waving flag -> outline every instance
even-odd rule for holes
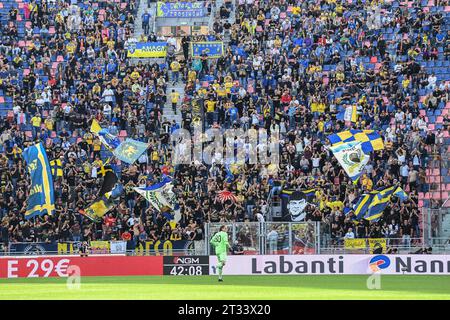
[[[219,201],[223,203],[229,200],[233,202],[237,202],[237,197],[231,192],[227,190],[223,190],[223,191],[218,192],[217,197]]]
[[[344,143],[349,142],[358,141],[362,143],[361,147],[363,151],[367,154],[375,150],[380,150],[384,149],[383,141],[379,133],[373,130],[357,130],[351,129],[351,130],[340,132],[336,134],[332,134],[327,137],[330,142],[333,146]]]
[[[353,181],[357,181],[362,173],[365,166],[369,161],[370,157],[363,152],[361,142],[349,142],[340,144],[330,147],[330,149],[340,164],[348,175]]]
[[[380,191],[374,196],[369,206],[368,211],[364,217],[364,219],[371,221],[377,221],[382,214],[389,203],[393,195],[398,196],[401,200],[407,198],[406,194],[401,188],[396,186],[391,187],[387,188]]]
[[[22,154],[27,164],[27,168],[31,178],[31,186],[28,201],[27,209],[24,218],[29,219],[35,216],[41,216],[45,214],[53,215],[55,209],[54,198],[54,190],[51,169],[45,150],[41,142],[25,149]]]
[[[376,221],[380,218],[392,197],[394,195],[399,197],[400,201],[404,201],[407,199],[407,195],[399,186],[394,186],[379,190],[373,191],[368,194],[363,194],[359,199],[357,203],[354,207],[355,214],[356,216],[356,220],[363,218],[370,221]]]
[[[118,179],[111,166],[107,165],[108,166],[102,166],[99,171],[100,174],[103,178],[103,183],[97,198],[83,211],[81,213],[93,221],[99,222],[102,217],[116,205],[116,199],[118,199],[123,192],[123,185],[120,183],[118,183]]]
[[[112,190],[116,184],[118,180],[117,176],[116,175],[109,164],[106,166],[102,166],[99,171],[98,173],[103,177],[103,183],[99,193],[100,196],[104,195]]]
[[[119,145],[112,153],[120,160],[130,164],[134,163],[148,148],[148,144],[138,141],[131,139],[127,139]]]
[[[364,216],[367,212],[371,202],[373,200],[374,194],[375,193],[371,193],[369,194],[363,194],[355,205],[354,208],[355,220],[359,220],[364,217]]]
[[[105,196],[102,196],[98,198],[93,202],[83,211],[80,213],[82,214],[91,220],[95,222],[100,222],[103,216],[115,206],[115,203],[109,199]]]
[[[180,221],[181,215],[175,193],[172,191],[173,187],[172,180],[167,177],[166,179],[149,187],[143,188],[135,187],[134,190],[144,197],[154,208],[160,212],[167,212],[167,209],[173,210],[175,213],[173,217],[175,221]]]
[[[234,180],[234,176],[231,170],[229,165],[226,165],[225,168],[226,172],[225,181],[228,183],[232,183]]]
[[[356,105],[352,105],[346,107],[344,115],[344,120],[347,122],[352,122],[356,123],[357,121],[357,107]]]
[[[106,147],[111,151],[116,148],[120,145],[120,141],[119,138],[109,133],[110,132],[106,129],[102,128],[99,124],[97,120],[93,119],[91,126],[90,131],[95,134]]]

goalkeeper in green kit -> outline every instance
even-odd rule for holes
[[[228,240],[228,226],[224,225],[220,227],[220,231],[215,234],[210,241],[210,243],[215,249],[215,253],[217,257],[218,261],[218,266],[217,266],[219,277],[219,282],[223,282],[222,275],[222,270],[225,265],[227,257],[227,252],[230,247]]]

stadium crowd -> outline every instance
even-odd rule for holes
[[[442,142],[442,131],[430,132],[424,117],[420,115],[420,92],[425,92],[424,109],[432,109],[449,100],[449,87],[433,74],[427,74],[417,61],[434,59],[443,54],[448,61],[450,52],[449,31],[444,31],[442,12],[424,12],[419,0],[412,8],[394,7],[382,1],[266,1],[240,0],[235,7],[220,7],[209,39],[222,39],[227,43],[225,55],[218,59],[208,59],[204,53],[200,59],[193,59],[188,52],[189,36],[183,39],[180,52],[164,64],[133,64],[126,54],[127,40],[133,33],[137,1],[131,0],[122,8],[120,2],[92,1],[78,7],[69,5],[70,1],[30,1],[22,18],[32,23],[21,38],[17,31],[17,9],[11,9],[9,24],[1,26],[0,65],[0,89],[13,100],[13,112],[0,119],[0,213],[2,242],[105,240],[124,239],[136,244],[147,240],[197,240],[203,237],[205,222],[234,221],[261,221],[268,218],[268,198],[273,186],[315,190],[315,205],[308,207],[307,220],[324,222],[322,231],[332,243],[339,243],[344,237],[403,238],[405,242],[420,236],[418,193],[427,191],[425,168]],[[232,175],[220,163],[212,166],[202,163],[172,165],[173,147],[170,134],[180,127],[191,130],[202,118],[205,128],[266,128],[269,133],[277,128],[281,134],[280,152],[281,160],[278,168],[261,165],[230,166]],[[106,215],[101,223],[94,223],[80,214],[95,198],[101,184],[92,169],[101,167],[109,154],[89,130],[93,118],[112,134],[149,142],[150,148],[133,166],[110,160],[126,189],[120,204]],[[358,119],[350,128],[378,130],[384,138],[385,149],[374,152],[363,176],[354,185],[328,150],[326,136],[350,127],[339,115],[341,107],[357,105]],[[55,179],[56,215],[24,219],[29,180],[21,153],[28,146],[38,141],[45,143],[49,159],[61,159],[63,174]],[[403,203],[394,199],[379,221],[352,221],[353,213],[344,212],[362,193],[398,183],[409,194],[409,200]],[[173,175],[182,216],[174,227],[131,188],[138,186],[149,186],[164,174]],[[168,81],[177,81],[177,73],[186,84],[184,98],[180,99],[166,91]],[[183,123],[168,122],[162,110],[169,100],[181,114]],[[222,190],[230,190],[236,197],[236,201],[222,201],[213,195]],[[391,28],[392,39],[386,39],[380,29]],[[60,57],[65,61],[52,71],[52,62]],[[238,138],[237,144],[245,147],[246,141]],[[450,5],[448,1],[438,1],[441,6]],[[235,23],[230,23],[229,16],[235,16]],[[26,46],[20,46],[19,41],[28,41]]]

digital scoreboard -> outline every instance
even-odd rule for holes
[[[171,275],[180,276],[185,275],[190,276],[205,275],[209,275],[209,256],[163,256],[163,275]]]

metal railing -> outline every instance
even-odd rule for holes
[[[434,209],[430,208],[426,210],[426,220],[427,218],[426,227],[426,236],[428,240],[427,242],[431,245],[435,244],[439,244],[446,240],[448,241],[450,238],[450,208],[440,207],[442,208]]]
[[[432,248],[432,253],[445,254],[450,254],[450,237],[430,237],[425,241],[421,238],[381,238],[377,239],[365,238],[359,238],[348,241],[343,238],[337,238],[331,239],[330,235],[321,231],[322,224],[318,222],[303,222],[299,223],[291,222],[225,222],[225,223],[206,223],[205,228],[205,236],[203,240],[191,241],[148,241],[136,244],[123,242],[120,250],[110,250],[114,247],[110,245],[96,250],[90,250],[89,254],[116,254],[136,256],[204,255],[211,255],[215,253],[209,242],[212,237],[223,224],[228,225],[229,239],[230,245],[234,246],[245,254],[263,255],[282,254],[361,254],[393,253],[410,254],[418,253],[424,249]],[[0,256],[5,255],[79,255],[79,242],[64,242],[62,243],[11,243],[7,246],[0,242]],[[438,211],[437,216],[440,220],[442,212]]]
[[[214,250],[210,246],[209,241],[220,228],[224,224],[228,226],[229,240],[232,245],[240,246],[245,254],[313,254],[320,253],[319,241],[320,229],[317,223],[309,222],[303,222],[299,223],[291,222],[231,222],[229,223],[210,223],[206,224],[205,233],[207,254],[214,254]]]

